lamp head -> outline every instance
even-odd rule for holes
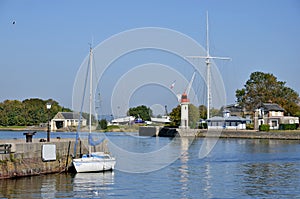
[[[51,109],[52,104],[48,102],[46,105],[46,106],[48,110]]]

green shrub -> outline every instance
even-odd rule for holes
[[[114,129],[119,129],[121,128],[117,125],[110,125],[109,127],[108,125],[106,131],[112,131]]]
[[[97,130],[101,130],[102,129],[103,130],[107,129],[107,121],[104,119],[103,119],[99,121],[98,125]]]
[[[198,129],[207,129],[207,123],[200,123],[198,127]]]
[[[249,130],[254,130],[254,124],[253,123],[249,123],[247,124],[246,125],[246,129]]]
[[[297,124],[280,124],[279,127],[280,130],[293,130],[297,129]]]
[[[262,131],[269,131],[270,129],[270,125],[268,124],[263,124],[259,126],[259,130]]]

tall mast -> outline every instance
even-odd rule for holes
[[[206,58],[207,74],[207,119],[211,118],[210,117],[210,100],[211,102],[210,94],[211,96],[210,87],[210,53],[209,49],[210,51],[209,44],[209,35],[208,18],[208,11],[206,14]]]
[[[206,56],[187,56],[188,58],[201,59],[205,59],[205,61],[207,69],[207,75],[206,79],[207,87],[207,119],[211,118],[210,117],[210,108],[211,94],[210,90],[211,84],[210,80],[211,76],[210,69],[211,62],[209,61],[212,59],[227,60],[231,60],[231,58],[227,57],[220,57],[210,56],[209,39],[209,34],[208,11],[206,14]]]
[[[92,93],[93,93],[92,83],[93,83],[92,79],[92,75],[93,69],[92,71],[93,56],[92,47],[90,46],[89,62],[90,72],[90,79],[89,88],[90,86],[89,95],[89,134],[91,134],[92,120],[92,101],[93,97]],[[91,152],[91,147],[89,144],[89,155]]]

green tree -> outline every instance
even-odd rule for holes
[[[1,102],[0,108],[1,112],[0,113],[0,125],[4,126],[23,125],[24,125],[23,109],[23,105],[20,101],[16,100],[5,100],[2,104]]]
[[[199,108],[199,117],[203,119],[206,119],[207,117],[207,107],[204,105],[200,105]]]
[[[57,102],[51,99],[47,100],[38,99],[34,98],[32,99],[27,99],[23,101],[13,100],[6,100],[0,104],[0,125],[5,126],[27,126],[36,125],[47,122],[48,118],[48,111],[50,119],[54,117],[56,113],[60,111],[64,112],[68,112],[72,110],[60,106]],[[46,102],[50,102],[52,105],[51,109],[49,110],[46,109]]]
[[[278,81],[276,77],[273,74],[260,72],[254,72],[250,75],[250,79],[245,84],[244,88],[236,90],[236,96],[238,104],[248,110],[253,110],[260,104],[269,102],[276,103],[285,109],[286,114],[292,115],[296,115],[300,111],[300,107],[298,106],[299,100],[299,95],[294,90],[290,88],[285,86],[286,82]]]
[[[107,120],[105,119],[101,119],[99,122],[98,128],[99,126],[101,130],[102,128],[103,130],[107,129]]]
[[[181,107],[179,104],[177,107],[172,109],[171,113],[169,114],[171,122],[170,125],[173,126],[180,126],[181,118]]]
[[[190,104],[188,109],[189,115],[189,125],[191,128],[195,128],[197,127],[197,123],[199,120],[199,111],[197,107],[192,104]],[[181,107],[179,104],[176,108],[172,109],[171,113],[169,114],[170,116],[171,121],[170,125],[173,126],[180,126],[181,120]]]
[[[139,117],[145,121],[150,121],[151,119],[152,114],[152,110],[144,105],[139,106],[135,107],[129,109],[128,114],[130,116],[132,116],[137,118]]]
[[[197,127],[197,123],[199,120],[199,111],[197,107],[192,104],[190,104],[188,108],[189,118],[189,124],[190,128],[195,128]]]

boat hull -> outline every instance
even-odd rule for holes
[[[92,155],[88,157],[84,157],[75,159],[73,159],[73,165],[77,173],[90,172],[101,172],[105,171],[114,170],[115,164],[116,163],[115,158],[113,158],[107,155],[103,156],[92,154]]]

